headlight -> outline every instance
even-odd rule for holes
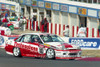
[[[78,51],[80,52],[77,54],[81,55],[82,53],[82,51]]]
[[[66,46],[62,45],[58,47],[56,47],[56,49],[61,50],[66,50],[68,49],[64,47]]]
[[[81,47],[77,47],[77,49],[81,49]]]
[[[62,50],[62,46],[58,46],[60,47],[56,47],[56,49],[61,50]]]
[[[64,45],[62,45],[62,50],[66,50],[66,49]]]

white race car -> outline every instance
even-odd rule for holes
[[[13,24],[15,29],[18,29],[19,27],[19,23],[18,19],[9,18],[9,20],[8,24]]]
[[[45,33],[26,33],[28,34],[23,34],[17,38],[13,41],[11,41],[7,42],[6,47],[5,45],[5,49],[7,53],[15,56],[16,57],[28,56],[29,57],[38,57],[42,58],[57,59],[72,59],[81,58],[81,48],[78,46],[69,44],[64,42],[59,36],[51,34]]]

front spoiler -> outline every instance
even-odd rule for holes
[[[75,60],[82,58],[80,57],[56,57],[56,59],[77,59]]]

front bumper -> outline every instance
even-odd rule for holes
[[[56,57],[56,59],[80,59],[82,57]]]
[[[55,53],[55,58],[58,59],[76,59],[81,58],[81,50],[56,50]]]

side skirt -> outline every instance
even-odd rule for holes
[[[7,54],[12,55],[14,54],[10,52],[8,52],[6,51]]]

